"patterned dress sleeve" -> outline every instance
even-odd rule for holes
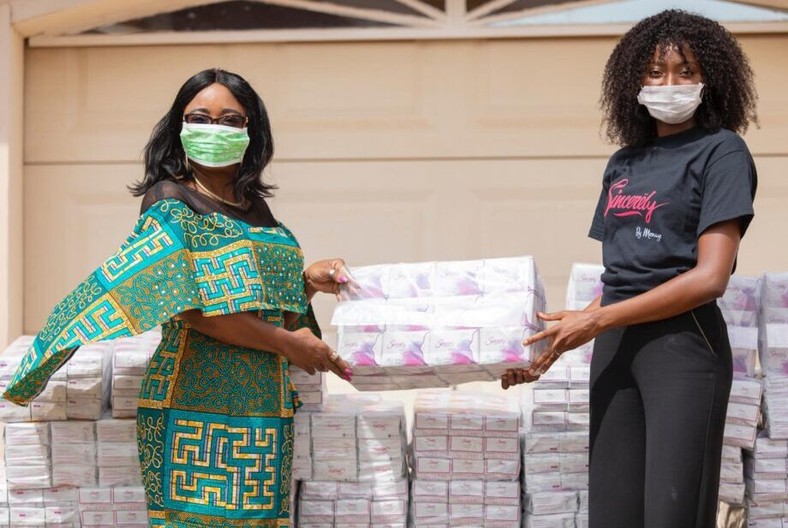
[[[27,405],[43,390],[50,377],[68,360],[78,347],[87,343],[131,336],[149,330],[186,310],[199,309],[206,316],[265,310],[292,312],[307,318],[309,313],[302,276],[303,255],[295,239],[283,228],[254,228],[219,214],[200,215],[178,200],[166,199],[154,204],[140,217],[132,233],[113,256],[106,261],[55,307],[7,387],[2,397],[21,405]]]

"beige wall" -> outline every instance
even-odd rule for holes
[[[22,203],[23,164],[22,157],[22,134],[23,112],[20,104],[23,94],[24,43],[22,37],[11,27],[11,13],[9,5],[0,5],[0,73],[0,127],[0,348],[22,331],[22,306],[23,302],[22,269],[23,258]]]
[[[272,116],[277,153],[268,177],[282,187],[272,205],[279,217],[297,232],[309,260],[340,254],[352,264],[533,254],[547,283],[550,306],[562,308],[567,274],[572,261],[599,261],[599,247],[585,237],[606,158],[614,148],[600,140],[597,102],[602,68],[615,40],[608,38],[581,38],[445,42],[290,44],[30,49],[26,58],[24,231],[25,235],[24,331],[37,331],[51,307],[121,242],[134,223],[138,205],[124,186],[141,176],[140,153],[153,125],[167,109],[178,87],[189,75],[205,67],[220,66],[244,74],[264,97]],[[746,135],[761,174],[756,218],[740,252],[740,273],[756,274],[766,270],[788,270],[788,248],[781,233],[788,193],[788,89],[787,36],[744,36],[741,40],[753,63],[760,93],[761,128]],[[331,301],[322,299],[317,311],[325,324],[331,313]]]

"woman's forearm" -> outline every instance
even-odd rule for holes
[[[290,332],[283,328],[259,319],[253,312],[246,312],[206,317],[198,310],[191,310],[183,313],[178,316],[196,330],[213,338],[226,343],[237,346],[271,352],[281,355],[285,355],[290,337]]]
[[[740,237],[738,221],[730,221],[711,226],[699,239],[699,256],[697,266],[646,292],[629,299],[602,307],[592,313],[601,332],[610,328],[666,319],[688,311],[701,305],[714,300],[724,294],[736,256]]]
[[[692,269],[649,291],[626,300],[599,308],[594,313],[600,332],[612,328],[666,319],[686,312],[719,297],[724,291],[723,287],[721,291],[713,280],[700,270]]]

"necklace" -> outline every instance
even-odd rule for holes
[[[195,182],[199,189],[203,191],[206,195],[218,201],[230,206],[237,207],[241,207],[244,201],[235,202],[227,200],[209,190],[206,186],[204,186],[196,176],[192,176]]]

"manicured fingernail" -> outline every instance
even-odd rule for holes
[[[345,276],[343,276],[339,278],[339,282],[342,284],[344,284],[348,282],[348,278]]]

